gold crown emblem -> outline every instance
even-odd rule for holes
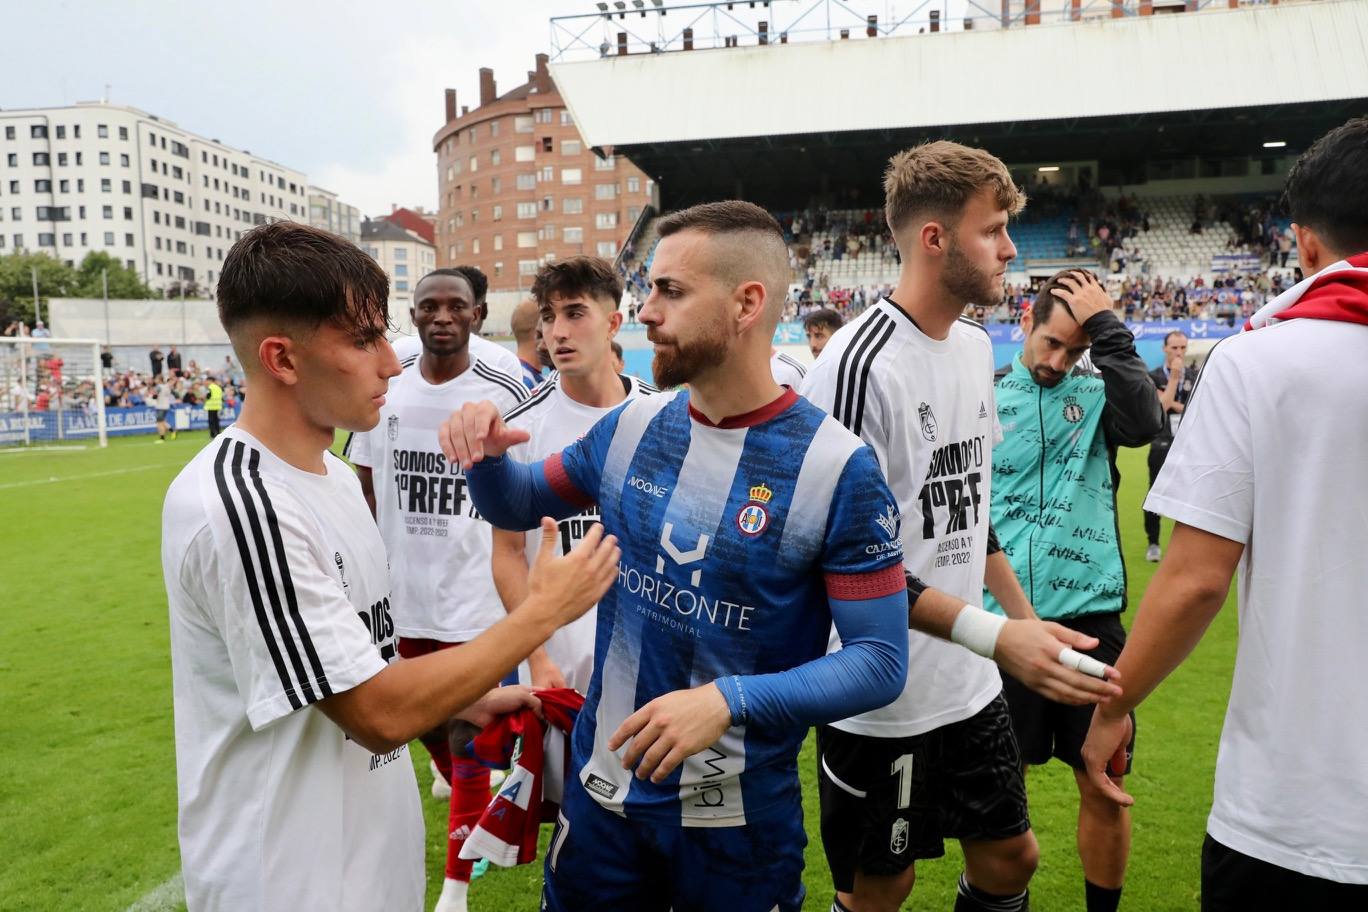
[[[773,492],[764,483],[751,487],[749,491],[750,501],[764,504],[768,503],[773,498]]]

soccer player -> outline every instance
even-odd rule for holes
[[[487,295],[488,281],[483,272],[474,266],[461,265],[454,267],[434,270],[435,273],[461,274],[469,283],[477,301],[477,312],[470,331],[469,349],[474,358],[488,366],[516,377],[521,377],[522,368],[518,356],[504,346],[484,338],[480,334],[484,320],[488,317]],[[395,340],[394,348],[402,366],[406,368],[423,352],[421,342],[416,336],[404,336]]]
[[[609,261],[595,257],[577,256],[542,266],[533,281],[531,292],[556,370],[551,379],[528,400],[502,416],[507,427],[527,432],[531,440],[507,451],[509,456],[526,463],[548,458],[585,436],[598,421],[624,402],[657,392],[655,387],[619,373],[611,355],[611,343],[623,320],[618,308],[623,283]],[[593,666],[596,613],[591,611],[572,624],[564,627],[528,658],[531,683],[534,687],[568,687],[587,693]],[[538,531],[518,532],[493,529],[493,576],[504,605],[511,609],[525,600],[529,564],[534,561],[542,540]],[[599,519],[599,508],[592,506],[559,522],[560,551],[568,551]]]
[[[1174,330],[1165,336],[1163,349],[1164,363],[1149,374],[1159,393],[1160,403],[1165,408],[1166,421],[1150,445],[1148,456],[1149,483],[1152,487],[1165,462],[1194,385],[1194,377],[1184,368],[1188,339],[1182,332]],[[1144,513],[1144,527],[1148,542],[1146,561],[1158,562],[1162,555],[1160,544],[1160,516],[1147,510]]]
[[[814,359],[818,358],[833,334],[844,325],[844,320],[837,311],[827,308],[822,308],[809,312],[803,319],[803,324],[809,348]]]
[[[1016,251],[1007,234],[1008,218],[1025,203],[1003,163],[984,151],[936,141],[895,155],[885,174],[886,218],[901,255],[902,271],[894,292],[837,332],[809,373],[802,392],[872,446],[907,521],[903,528],[904,562],[908,575],[909,671],[898,699],[879,709],[839,720],[818,730],[822,836],[837,893],[833,910],[897,910],[913,889],[916,859],[942,856],[944,838],[958,838],[966,860],[955,909],[1012,911],[1024,908],[1038,852],[1030,827],[1019,755],[994,662],[1056,698],[1082,703],[1108,697],[1120,688],[1063,666],[1057,658],[1065,647],[1092,648],[1097,640],[1036,619],[988,525],[994,426],[991,343],[981,327],[960,317],[967,304],[1000,301],[1005,270]],[[1010,609],[1012,621],[978,607],[984,582]]]
[[[529,299],[518,304],[510,318],[510,329],[515,339],[522,380],[529,390],[536,388],[544,379],[536,342],[536,331],[539,320],[539,311],[537,302]]]
[[[615,340],[611,342],[611,348],[614,370],[620,374],[625,372],[625,368],[624,351],[621,345]]]
[[[1220,341],[1206,361],[1165,466],[1144,505],[1176,523],[1167,551],[1146,592],[1117,665],[1127,681],[1126,695],[1097,709],[1081,754],[1096,787],[1126,806],[1133,800],[1109,780],[1104,770],[1132,736],[1129,715],[1191,652],[1223,604],[1233,574],[1237,577],[1240,623],[1233,684],[1217,757],[1214,798],[1202,854],[1202,908],[1208,912],[1259,909],[1368,909],[1368,801],[1362,761],[1368,724],[1368,667],[1361,659],[1368,632],[1363,593],[1368,590],[1368,487],[1361,483],[1368,445],[1368,269],[1368,118],[1359,117],[1319,138],[1290,170],[1285,190],[1305,279],[1255,313],[1244,333]]]
[[[1100,641],[1090,656],[1103,663],[1115,662],[1126,639],[1119,615],[1126,605],[1126,570],[1119,540],[1116,504],[1116,448],[1144,446],[1165,423],[1159,399],[1128,328],[1114,315],[1112,299],[1089,271],[1065,269],[1045,283],[1021,321],[1025,344],[996,387],[997,411],[1005,439],[993,450],[991,520],[999,541],[1037,614]],[[1038,766],[1055,757],[1072,767],[1079,794],[1077,847],[1082,864],[1087,912],[1115,912],[1120,900],[1130,845],[1130,816],[1091,785],[1079,754],[1092,714],[1091,706],[1065,705],[1035,693],[1008,674],[1002,684],[1024,762]],[[1111,771],[1118,783],[1130,771],[1131,741],[1126,764]],[[985,607],[1004,610],[993,598]]]
[[[596,532],[565,559],[542,555],[531,575],[527,602],[466,648],[396,664],[390,578],[384,547],[350,468],[328,452],[337,427],[363,431],[375,425],[397,362],[385,339],[388,287],[383,271],[355,246],[317,228],[281,221],[247,232],[226,257],[217,291],[219,315],[252,386],[238,421],[196,456],[171,484],[163,509],[162,565],[169,600],[181,862],[190,910],[423,910],[423,827],[407,741],[458,713],[478,723],[536,701],[522,688],[490,689],[553,630],[588,609],[609,586],[620,551]]]
[[[620,530],[625,544],[616,585],[599,604],[595,662],[587,699],[573,733],[573,778],[546,858],[543,902],[548,910],[730,909],[739,912],[799,909],[805,838],[795,758],[808,726],[879,706],[896,696],[906,673],[905,600],[897,509],[869,449],[832,419],[772,379],[768,360],[788,278],[787,250],[774,217],[752,204],[733,201],[702,205],[664,217],[651,270],[652,291],[639,315],[654,346],[653,373],[662,387],[688,383],[688,390],[641,397],[620,406],[564,451],[530,466],[502,456],[528,434],[507,428],[489,404],[467,405],[444,429],[446,453],[467,466],[477,504],[501,528],[527,528],[540,510],[565,518],[597,502],[606,528]],[[823,656],[832,622],[848,644],[842,652]]]
[[[170,429],[169,416],[173,398],[169,381],[164,377],[156,377],[155,382],[153,404],[158,435],[158,442],[164,442],[169,431],[173,440],[175,439],[175,431]]]
[[[375,429],[352,436],[345,454],[354,464],[388,552],[394,581],[393,613],[399,653],[404,658],[418,657],[470,641],[505,615],[491,573],[490,528],[469,500],[464,472],[446,462],[437,444],[437,428],[450,412],[468,402],[490,400],[506,411],[523,401],[527,394],[518,377],[505,374],[471,357],[469,344],[476,308],[474,291],[463,273],[452,270],[438,270],[423,277],[415,288],[411,317],[424,350],[392,383]],[[473,863],[459,857],[461,847],[490,800],[490,770],[471,755],[467,725],[442,726],[422,736],[441,781],[450,786],[446,877],[438,912],[463,911]],[[435,795],[447,791],[434,779]]]

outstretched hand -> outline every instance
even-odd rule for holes
[[[1127,807],[1134,805],[1134,798],[1122,790],[1111,777],[1114,771],[1124,770],[1126,765],[1126,749],[1132,734],[1132,722],[1128,714],[1116,715],[1099,707],[1094,713],[1081,753],[1085,771],[1093,785],[1106,797],[1120,806]]]
[[[1121,695],[1120,674],[1112,666],[1106,666],[1102,680],[1059,663],[1059,655],[1064,648],[1071,648],[1083,652],[1096,648],[1099,640],[1055,623],[1033,619],[1007,620],[998,636],[994,652],[994,659],[1000,667],[1032,690],[1054,701],[1074,705],[1104,702]]]
[[[467,470],[487,456],[500,457],[511,447],[529,440],[530,436],[525,430],[509,428],[505,425],[496,406],[487,400],[463,405],[461,409],[453,413],[438,429],[438,442],[447,459]]]

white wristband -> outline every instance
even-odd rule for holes
[[[978,607],[966,604],[960,611],[953,624],[950,637],[951,641],[963,646],[983,657],[993,659],[996,641],[1001,630],[1007,621],[1006,617],[994,614]]]
[[[1062,665],[1100,679],[1105,679],[1106,664],[1066,646],[1058,655],[1058,660]]]

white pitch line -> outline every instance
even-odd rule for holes
[[[184,902],[184,883],[180,871],[141,897],[127,908],[126,912],[162,912],[179,908]]]
[[[49,484],[119,475],[177,466],[181,463],[159,463],[121,469],[61,477],[57,476],[51,476],[45,479],[36,479],[18,482],[0,483],[0,490],[23,488]]]

